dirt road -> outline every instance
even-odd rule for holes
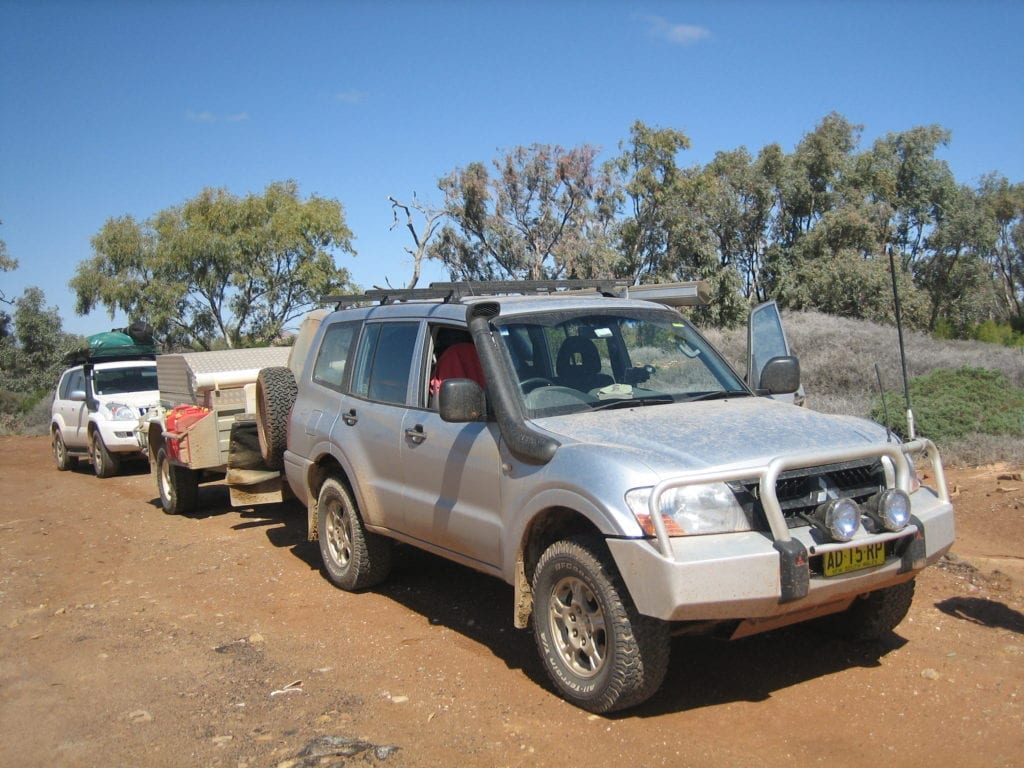
[[[294,506],[231,511],[224,487],[203,487],[198,517],[166,517],[156,502],[155,482],[144,464],[108,481],[95,479],[86,463],[75,472],[57,473],[45,438],[0,437],[0,766],[290,766],[379,764],[390,766],[807,766],[1018,766],[1024,757],[1024,489],[1017,467],[951,472],[958,512],[956,559],[922,575],[911,614],[887,641],[860,646],[799,627],[730,643],[678,638],[665,687],[650,703],[625,714],[603,718],[575,709],[551,693],[529,635],[511,627],[511,587],[411,549],[403,549],[391,580],[381,589],[353,596],[333,588],[319,572],[317,548],[304,540],[304,511]]]

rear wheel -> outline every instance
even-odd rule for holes
[[[623,709],[643,702],[658,690],[667,671],[670,648],[669,626],[663,621],[640,615],[635,608],[603,542],[590,536],[555,542],[541,556],[533,577],[533,625],[538,650],[550,678],[563,698],[588,711],[602,713]]]
[[[58,471],[67,471],[77,466],[78,462],[77,457],[70,455],[64,442],[60,428],[55,428],[52,432],[51,440],[53,453]]]
[[[291,369],[281,366],[262,368],[258,374],[256,384],[256,410],[257,430],[262,457],[269,469],[280,469],[283,464],[283,457],[287,444],[287,427],[289,414],[297,396],[297,384]]]
[[[906,582],[878,590],[856,598],[849,608],[840,613],[829,615],[818,619],[818,625],[825,631],[853,640],[861,641],[879,639],[892,631],[906,616],[911,605],[915,589],[915,580]]]
[[[169,459],[165,447],[161,446],[158,450],[156,460],[156,476],[161,505],[165,513],[173,515],[193,513],[198,507],[198,497],[199,473],[189,468],[172,464]]]
[[[97,477],[102,478],[112,477],[118,473],[120,466],[119,457],[108,450],[99,431],[94,430],[90,439],[90,453],[94,471]]]
[[[371,587],[383,582],[389,574],[392,562],[392,540],[366,531],[360,516],[350,493],[344,485],[334,478],[329,478],[325,482],[318,496],[318,535],[321,555],[325,570],[330,580],[342,589],[354,591]]]

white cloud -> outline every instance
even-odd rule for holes
[[[649,31],[653,36],[667,41],[673,44],[686,46],[695,44],[711,36],[710,30],[700,26],[685,24],[675,24],[662,17],[650,16],[645,18],[649,26]]]
[[[215,123],[226,122],[231,123],[247,121],[250,118],[248,112],[241,112],[224,116],[208,111],[199,111],[187,110],[185,114],[185,119],[191,122],[208,123]]]
[[[191,110],[187,110],[185,116],[187,120],[191,122],[210,123],[216,122],[217,118],[213,113],[207,111],[197,112]]]
[[[363,102],[365,98],[365,94],[362,92],[355,89],[346,89],[335,94],[335,98],[340,102],[348,104],[357,104]]]

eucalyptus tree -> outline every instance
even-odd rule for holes
[[[683,132],[671,129],[655,129],[637,120],[631,127],[629,141],[619,143],[620,154],[608,162],[606,166],[620,192],[617,202],[623,205],[625,214],[617,224],[617,245],[620,255],[616,268],[617,275],[630,278],[634,283],[666,276],[672,267],[669,257],[669,238],[680,207],[682,174],[677,162],[679,154],[690,147],[690,140]]]
[[[150,322],[165,341],[199,347],[261,345],[273,342],[288,325],[318,303],[319,296],[348,288],[349,273],[335,263],[333,252],[354,254],[341,203],[317,196],[301,199],[295,182],[273,182],[261,193],[238,197],[223,189],[206,189],[183,204],[164,209],[142,223],[129,216],[110,218],[92,239],[93,256],[80,263],[70,285],[75,292],[77,312],[84,314],[101,305],[113,316],[116,311]]]
[[[491,171],[483,162],[474,162],[449,174],[438,183],[444,197],[443,209],[450,223],[444,226],[429,249],[429,256],[442,262],[454,278],[471,280],[591,277],[610,274],[613,260],[609,231],[615,215],[612,184],[607,174],[596,167],[597,149],[588,145],[567,149],[554,145],[536,144],[507,150],[491,163]]]
[[[904,268],[913,268],[928,259],[927,238],[957,194],[955,179],[946,162],[936,157],[936,150],[949,144],[951,132],[937,125],[915,127],[906,131],[891,133],[876,141],[867,156],[869,195],[872,201],[888,209],[889,215],[885,237],[885,249],[892,249],[902,260]]]
[[[982,253],[999,282],[1002,304],[1019,325],[1024,327],[1024,183],[1012,184],[1001,174],[990,174],[982,179],[978,189],[979,201],[986,218],[992,228],[993,236]]]

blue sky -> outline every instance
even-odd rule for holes
[[[439,203],[438,178],[473,161],[491,161],[501,149],[536,143],[597,145],[610,157],[635,121],[683,130],[693,143],[680,160],[686,165],[709,162],[717,151],[779,143],[787,152],[833,110],[864,126],[862,148],[886,133],[936,123],[952,131],[952,145],[940,152],[962,184],[996,170],[1016,183],[1024,180],[1024,2],[610,2],[491,2],[354,0],[350,2],[102,1],[57,2],[0,0],[0,237],[21,268],[0,275],[0,292],[12,299],[32,284],[41,287],[72,333],[91,334],[114,324],[102,310],[78,317],[67,284],[79,263],[91,256],[90,239],[110,217],[130,214],[141,221],[210,187],[225,187],[237,195],[262,191],[270,181],[295,179],[303,193],[340,199],[359,255],[337,257],[362,286],[405,283],[411,271],[406,231],[393,225],[388,196]],[[445,278],[434,266],[425,279]]]

